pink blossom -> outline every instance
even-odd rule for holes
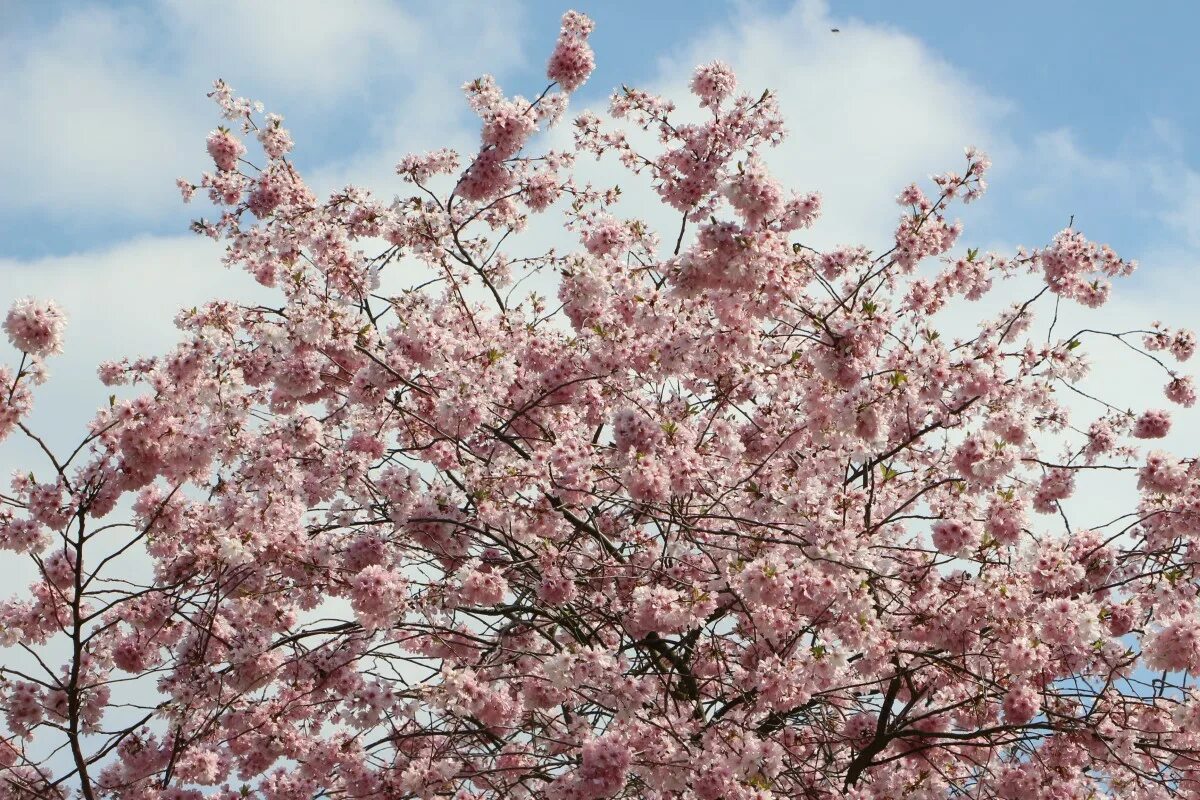
[[[1192,620],[1181,620],[1169,624],[1156,634],[1145,646],[1145,651],[1148,665],[1154,669],[1170,671],[1194,671],[1200,668],[1200,627]]]
[[[176,184],[181,194],[182,199],[186,203],[190,202],[194,195],[195,189],[198,188],[186,179],[181,177],[177,179]]]
[[[1165,437],[1170,430],[1171,422],[1168,412],[1161,410],[1147,410],[1137,418],[1134,425],[1133,435],[1139,438],[1148,439]]]
[[[1033,499],[1033,506],[1039,513],[1054,513],[1058,507],[1058,502],[1071,496],[1075,489],[1075,476],[1070,470],[1055,468],[1047,472],[1038,485],[1037,491]]]
[[[582,762],[578,770],[560,783],[556,796],[575,798],[579,800],[600,800],[616,795],[625,785],[627,776],[632,760],[628,747],[612,736],[606,736],[586,742],[581,749]]]
[[[1194,406],[1197,399],[1197,393],[1192,376],[1180,376],[1171,378],[1165,389],[1165,395],[1170,401],[1187,408]]]
[[[1146,456],[1146,463],[1139,473],[1138,487],[1149,491],[1174,494],[1183,490],[1189,482],[1189,476],[1185,465],[1161,451],[1154,451]]]
[[[491,570],[470,569],[460,576],[461,587],[459,591],[462,602],[469,605],[495,605],[501,602],[508,590],[508,586],[503,576],[498,572]]]
[[[522,195],[524,200],[533,211],[538,212],[544,211],[552,205],[561,194],[557,174],[550,172],[540,172],[527,179],[524,185]]]
[[[497,150],[488,150],[480,154],[465,173],[459,187],[460,192],[465,199],[480,201],[495,197],[508,189],[512,181],[512,173],[504,166],[502,153]]]
[[[1136,267],[1136,263],[1123,261],[1106,245],[1096,245],[1086,240],[1079,232],[1069,229],[1061,232],[1056,236],[1053,246],[1045,250],[1040,256],[1045,280],[1051,291],[1077,300],[1084,305],[1096,307],[1106,302],[1110,288],[1109,281],[1091,276],[1098,274],[1109,276],[1124,276],[1132,273]]]
[[[193,229],[220,242],[220,265],[248,272],[265,299],[199,301],[176,314],[177,343],[158,354],[106,362],[96,372],[114,390],[76,438],[50,413],[47,432],[30,412],[63,329],[56,306],[20,300],[5,325],[21,353],[0,367],[0,434],[20,439],[27,455],[0,494],[0,544],[18,580],[0,602],[0,645],[22,655],[1,671],[0,799],[148,800],[453,797],[931,800],[948,797],[1160,799],[1200,781],[1193,675],[1200,669],[1200,461],[1143,448],[1170,427],[1166,412],[1125,413],[1088,375],[1079,340],[1054,338],[1055,305],[1031,294],[980,305],[950,333],[940,312],[1018,290],[1021,272],[1040,273],[1051,295],[1099,306],[1134,265],[1069,228],[1042,249],[980,254],[956,213],[985,192],[988,157],[968,147],[965,163],[900,190],[889,244],[829,248],[802,233],[820,214],[820,194],[786,184],[768,166],[786,134],[779,97],[760,86],[739,95],[732,71],[718,62],[696,70],[686,105],[629,85],[610,98],[611,120],[584,112],[551,150],[536,133],[557,121],[593,65],[588,17],[567,13],[544,83],[510,96],[487,74],[464,85],[481,139],[472,154],[441,147],[399,159],[399,196],[350,184],[323,196],[306,185],[281,118],[218,81],[210,94],[225,125],[207,140],[217,169],[178,187],[216,205]],[[1136,333],[1172,403],[1194,405],[1194,383],[1164,363],[1196,349],[1192,333],[1153,322]],[[837,130],[836,115],[807,115],[806,131]],[[1138,496],[1111,515],[1095,501],[1122,502],[1122,486]],[[1100,359],[1093,372],[1124,376],[1120,360]],[[241,159],[255,136],[267,160]],[[661,203],[644,213],[623,191]]]
[[[1037,714],[1040,709],[1040,701],[1038,693],[1033,687],[1025,683],[1012,688],[1006,693],[1003,702],[1003,706],[1006,723],[1013,725],[1022,725],[1031,721]]]
[[[756,160],[750,160],[729,183],[725,190],[725,194],[731,204],[742,216],[747,226],[754,226],[766,219],[772,218],[778,213],[783,202],[782,188],[768,173],[764,166]]]
[[[22,553],[29,552],[37,552],[45,548],[49,544],[49,539],[43,526],[33,519],[10,519],[0,519],[0,548]]]
[[[944,520],[934,523],[932,535],[934,545],[943,553],[956,554],[976,544],[979,538],[978,530],[974,524],[957,520]]]
[[[820,215],[822,199],[818,193],[810,193],[802,196],[794,196],[786,202],[780,216],[780,227],[784,230],[798,230],[810,227]]]
[[[861,749],[867,746],[875,736],[878,729],[878,715],[873,713],[861,712],[849,718],[843,727],[843,736],[857,749]]]
[[[406,582],[396,574],[377,564],[363,568],[350,582],[350,595],[351,603],[364,627],[368,629],[374,629],[391,624],[403,614],[406,595]]]
[[[43,356],[62,353],[62,336],[65,325],[65,315],[56,303],[51,300],[41,301],[30,298],[16,300],[11,306],[4,322],[4,328],[13,346],[22,351],[35,356]]]
[[[716,106],[733,92],[737,84],[736,77],[728,65],[719,61],[715,61],[709,64],[697,67],[694,72],[690,87],[692,91],[700,100],[702,106]]]
[[[226,172],[235,170],[239,159],[246,151],[244,146],[228,129],[220,128],[210,133],[207,142],[208,153],[213,159],[217,169]]]
[[[258,139],[268,157],[272,159],[280,159],[293,148],[293,144],[289,132],[282,127],[282,117],[275,114],[267,114],[266,119],[266,125],[259,130]]]
[[[1196,337],[1193,331],[1180,329],[1176,333],[1169,346],[1169,348],[1176,359],[1182,362],[1191,358],[1195,351],[1196,347]]]
[[[588,79],[595,67],[594,54],[586,40],[592,29],[591,20],[578,12],[568,11],[563,18],[561,35],[547,65],[547,77],[558,84],[566,93],[574,92]]]

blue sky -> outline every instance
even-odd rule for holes
[[[166,166],[203,168],[202,133],[213,118],[204,96],[207,79],[219,75],[286,114],[302,145],[297,157],[306,166],[320,166],[378,150],[396,103],[426,86],[447,90],[489,65],[507,88],[530,91],[540,83],[543,60],[564,5],[553,1],[462,5],[449,13],[431,12],[454,4],[393,4],[406,17],[427,27],[415,38],[440,40],[426,61],[393,58],[389,50],[406,38],[400,19],[383,20],[384,35],[370,28],[387,3],[351,2],[362,24],[308,45],[362,64],[312,94],[305,89],[312,75],[286,76],[287,57],[263,71],[252,50],[290,47],[271,29],[306,16],[312,4],[260,4],[264,12],[246,14],[247,3],[166,1],[154,3],[0,2],[0,61],[6,74],[26,77],[7,91],[8,120],[0,124],[9,157],[21,169],[0,169],[8,190],[0,223],[0,257],[23,259],[79,252],[142,234],[166,235],[181,232],[190,212],[170,202],[171,171],[113,190],[135,195],[79,202],[75,181],[103,180],[109,171],[82,169],[38,191],[38,166],[58,159],[73,148],[91,158],[136,159],[143,144],[154,153],[173,147],[175,157],[158,159]],[[1200,67],[1192,45],[1200,7],[1184,1],[1145,5],[1113,2],[899,3],[882,0],[831,2],[825,15],[845,40],[862,28],[892,31],[913,40],[968,82],[1004,106],[997,129],[1022,150],[1047,131],[1067,131],[1081,155],[1107,162],[1155,161],[1200,170],[1200,107],[1189,101]],[[619,83],[648,83],[661,75],[661,59],[687,52],[698,39],[750,17],[783,17],[792,2],[644,2],[593,0],[575,4],[596,18],[597,73],[580,98],[595,103]],[[1056,207],[1097,223],[1113,243],[1141,249],[1161,244],[1165,233],[1145,218],[1154,195],[1131,174],[1109,180],[1101,192],[1086,179],[1057,185]],[[991,202],[1007,221],[1040,236],[1048,230],[1030,211],[1014,176],[1013,184],[997,183]],[[220,42],[223,26],[247,31],[249,57]],[[57,159],[46,143],[26,159],[28,137],[61,144]],[[89,153],[88,139],[98,138],[128,145]],[[153,118],[156,103],[165,117],[147,128],[122,110]],[[73,46],[86,52],[56,60],[56,52]],[[451,95],[460,125],[467,120],[464,105]],[[997,160],[998,179],[1013,165]],[[824,124],[837,126],[836,108]],[[805,146],[799,134],[788,145]]]

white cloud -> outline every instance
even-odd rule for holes
[[[825,1],[803,0],[781,15],[754,13],[740,15],[733,26],[712,31],[690,44],[681,54],[661,61],[659,86],[674,97],[682,97],[694,66],[720,58],[734,67],[742,90],[753,94],[767,88],[776,93],[784,114],[790,137],[767,158],[785,184],[799,191],[820,190],[824,197],[824,218],[814,231],[821,244],[867,243],[892,231],[898,214],[893,198],[903,186],[937,172],[962,169],[964,146],[1003,151],[1010,149],[999,128],[1008,104],[975,85],[910,34],[832,15]]]
[[[105,250],[22,262],[0,258],[0,312],[17,296],[52,298],[65,310],[68,319],[64,352],[47,360],[50,381],[35,390],[35,405],[29,423],[47,438],[53,449],[71,451],[85,432],[86,423],[112,391],[100,384],[95,370],[102,361],[163,353],[180,335],[172,323],[178,311],[218,298],[262,302],[274,294],[258,286],[245,272],[226,270],[219,262],[224,248],[206,237],[193,236],[140,238]],[[17,435],[0,445],[0,481],[17,467],[40,463],[42,457]],[[13,364],[15,351],[4,341],[0,363]]]
[[[374,61],[386,58],[406,64],[421,52],[423,40],[432,33],[401,5],[381,0],[361,0],[351,3],[331,3],[320,0],[261,0],[249,3],[232,0],[198,3],[181,0],[166,0],[163,17],[192,73],[201,72],[217,63],[228,72],[221,74],[235,86],[250,78],[262,86],[287,89],[318,101],[328,101],[330,97],[348,90],[362,92],[364,78]]]
[[[1153,186],[1160,194],[1169,199],[1168,209],[1163,213],[1163,221],[1171,228],[1179,233],[1183,240],[1182,244],[1192,249],[1200,247],[1200,172],[1191,169],[1179,161],[1154,164],[1150,171]]]
[[[80,214],[103,220],[158,219],[177,209],[176,176],[195,177],[208,166],[203,137],[219,118],[204,96],[217,76],[305,124],[316,138],[334,132],[340,143],[353,142],[365,147],[394,146],[395,135],[428,118],[437,127],[453,119],[444,98],[484,63],[509,66],[519,49],[520,12],[509,2],[482,7],[457,1],[417,7],[379,0],[334,5],[320,0],[194,3],[171,0],[144,14],[90,5],[70,6],[46,28],[10,30],[0,36],[0,104],[7,110],[0,122],[0,147],[11,156],[0,161],[0,184],[18,189],[0,194],[0,208],[42,212],[61,219]],[[470,36],[471,48],[447,46],[446,38]]]
[[[818,191],[824,196],[822,217],[804,239],[817,248],[848,244],[887,245],[900,213],[893,199],[906,184],[965,166],[963,147],[973,145],[1006,153],[1013,149],[1000,126],[1008,104],[975,85],[913,37],[902,32],[858,21],[834,18],[821,0],[802,0],[780,15],[746,7],[729,26],[712,27],[658,62],[657,74],[643,88],[676,101],[678,118],[699,121],[705,116],[687,88],[696,65],[722,59],[737,73],[739,91],[753,95],[769,88],[779,100],[789,138],[763,155],[785,187],[801,192]],[[643,176],[631,176],[610,157],[597,164],[586,156],[579,161],[578,176],[602,186],[619,184],[623,192],[620,214],[645,220],[670,245],[679,229],[679,214],[663,206]],[[544,230],[553,223],[539,220],[534,223],[539,243],[569,244],[561,232]],[[653,154],[660,149],[654,138],[629,129],[630,139]],[[571,128],[563,125],[550,138],[556,148],[570,147]],[[590,109],[604,117],[606,105]]]
[[[172,184],[175,176],[202,166],[204,118],[163,81],[130,56],[146,43],[148,33],[136,19],[105,9],[80,7],[40,34],[19,44],[12,30],[0,43],[7,56],[0,59],[5,78],[0,84],[0,105],[7,110],[0,120],[0,148],[9,155],[0,161],[0,184],[18,189],[3,192],[0,203],[5,208],[34,209],[60,213],[149,214],[177,195]]]

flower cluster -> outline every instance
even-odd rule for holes
[[[66,316],[53,300],[39,301],[30,297],[14,302],[6,315],[3,326],[9,340],[15,348],[33,356],[43,356],[61,353]]]
[[[464,87],[481,132],[474,155],[443,148],[400,160],[405,195],[384,201],[357,185],[320,197],[297,171],[284,121],[217,81],[211,94],[224,123],[206,141],[215,168],[179,190],[218,209],[194,230],[224,243],[224,265],[245,270],[275,298],[254,307],[213,300],[178,313],[178,344],[157,356],[102,363],[101,381],[120,388],[63,454],[28,421],[45,359],[63,347],[63,312],[50,301],[17,300],[3,325],[18,354],[0,369],[0,436],[28,436],[36,456],[0,494],[0,550],[28,562],[32,582],[0,603],[0,711],[0,800],[298,800],[302,798],[513,798],[689,800],[1200,797],[1200,605],[1200,461],[1144,446],[1169,434],[1168,412],[1109,404],[1095,417],[1075,403],[1095,325],[1064,341],[1052,335],[1060,297],[1098,307],[1133,265],[1070,228],[1041,250],[981,254],[952,214],[986,190],[987,156],[968,148],[965,167],[901,189],[893,247],[817,249],[806,231],[820,212],[820,194],[787,188],[768,167],[767,150],[784,142],[782,114],[771,91],[741,93],[731,67],[716,61],[694,72],[690,116],[668,99],[628,86],[612,98],[610,120],[589,112],[574,120],[574,147],[542,151],[538,133],[558,121],[594,66],[588,18],[569,11],[535,99],[506,94],[486,75]],[[1194,333],[1157,324],[1112,336],[1162,370],[1166,399],[1186,409],[1197,401],[1193,378],[1175,370],[1197,347]],[[634,215],[618,188],[579,180],[577,155],[611,156],[658,195],[670,229]],[[1033,295],[982,318],[964,338],[944,336],[937,310],[989,297],[1025,268],[1043,279]],[[1138,501],[1121,517],[1093,519],[1097,476],[1137,486]],[[560,221],[574,247],[542,247],[521,235],[535,215]]]

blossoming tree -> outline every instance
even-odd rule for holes
[[[587,113],[574,120],[572,149],[532,153],[535,133],[556,122],[593,67],[588,18],[568,12],[548,68],[549,87],[533,100],[507,96],[486,76],[465,87],[483,126],[479,152],[410,155],[398,167],[412,194],[389,204],[354,186],[320,200],[296,174],[283,122],[217,84],[213,96],[229,124],[207,138],[215,170],[183,193],[205,190],[222,212],[196,229],[228,244],[225,259],[278,293],[275,306],[212,302],[179,314],[180,344],[163,356],[101,365],[101,380],[134,389],[99,412],[74,452],[45,454],[0,497],[0,546],[30,558],[32,586],[0,607],[2,800],[411,798],[1135,798],[1200,797],[1200,705],[1190,675],[1200,668],[1196,550],[1200,537],[1200,464],[1140,446],[1168,431],[1164,410],[1069,412],[1062,399],[1086,371],[1086,346],[1104,334],[1163,366],[1166,399],[1190,407],[1194,384],[1167,365],[1193,355],[1194,335],[1178,328],[1048,338],[1034,315],[1058,301],[1098,307],[1134,265],[1068,228],[1045,247],[1008,256],[961,251],[951,207],[982,195],[987,158],[968,149],[965,168],[904,189],[891,248],[817,251],[804,242],[820,197],[785,193],[761,157],[785,135],[772,93],[737,94],[732,72],[719,62],[697,69],[691,87],[704,118],[685,124],[668,100],[629,88],[612,98],[612,122]],[[18,300],[3,325],[19,355],[1,373],[0,435],[38,437],[25,421],[46,359],[62,348],[63,313],[50,301]],[[643,221],[618,217],[617,190],[572,179],[577,156],[610,154],[654,188],[678,224],[660,237]],[[1084,472],[1123,469],[1141,493],[1128,517],[1094,530],[1073,528],[1059,512]],[[959,295],[974,301],[1019,273],[1041,274],[1042,289],[954,342],[940,336],[931,315]],[[514,248],[529,217],[557,213],[580,247],[531,255]],[[521,290],[527,275],[554,277],[558,304]],[[621,125],[657,134],[658,145],[643,148]],[[408,288],[384,294],[380,274]]]

